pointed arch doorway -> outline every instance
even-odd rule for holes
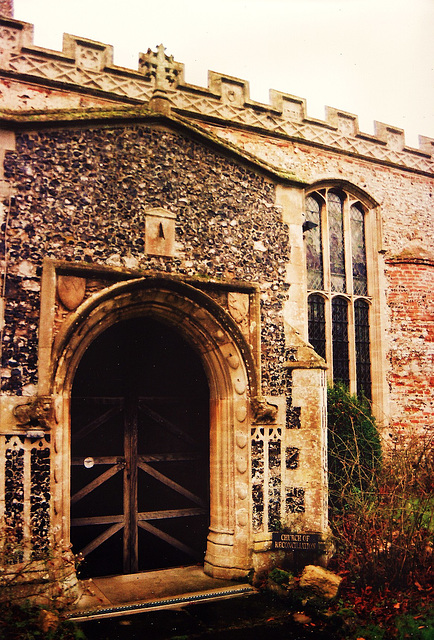
[[[83,577],[120,574],[203,562],[209,526],[209,386],[199,355],[174,329],[149,317],[136,317],[118,322],[107,329],[90,344],[79,363],[74,379],[71,398],[71,541],[75,552],[84,555]]]

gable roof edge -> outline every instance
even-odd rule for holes
[[[29,111],[0,110],[0,129],[11,129],[15,131],[30,129],[52,128],[54,124],[64,128],[69,125],[90,124],[119,124],[139,121],[143,122],[147,121],[183,131],[192,137],[202,141],[252,166],[274,180],[302,188],[308,183],[294,175],[258,158],[253,154],[228,141],[223,140],[209,131],[181,116],[173,113],[167,114],[141,107],[89,108],[85,110],[81,109]]]

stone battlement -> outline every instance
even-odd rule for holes
[[[258,131],[270,136],[288,138],[327,148],[349,155],[354,155],[424,173],[434,173],[434,139],[420,136],[420,149],[406,147],[403,129],[375,121],[375,135],[360,132],[357,115],[326,106],[326,120],[315,119],[308,116],[305,99],[270,89],[270,105],[250,100],[249,83],[241,79],[209,71],[207,88],[185,83],[184,66],[165,54],[161,44],[155,53],[150,50],[140,55],[137,71],[113,65],[113,46],[64,33],[62,53],[33,45],[33,25],[5,17],[0,17],[0,76],[13,82],[52,90],[42,98],[40,88],[38,95],[26,96],[27,102],[20,102],[18,93],[3,92],[3,108],[16,109],[66,108],[77,105],[70,96],[89,96],[81,105],[95,106],[119,103],[130,105],[147,103],[157,95],[168,100],[171,110],[188,117],[221,125]],[[92,95],[98,102],[88,102]]]

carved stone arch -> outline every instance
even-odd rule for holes
[[[239,351],[246,368],[251,395],[256,395],[259,384],[251,351],[241,331],[229,314],[208,295],[192,286],[176,280],[157,277],[147,277],[115,284],[91,296],[68,318],[55,338],[52,357],[53,371],[51,382],[51,389],[55,394],[58,378],[70,383],[82,353],[91,341],[110,326],[120,320],[140,315],[157,315],[164,322],[173,326],[191,343],[205,353],[209,350],[233,341]],[[69,371],[60,373],[67,362]]]
[[[204,570],[215,577],[235,577],[243,575],[251,568],[251,507],[249,443],[250,421],[249,398],[257,395],[258,386],[253,359],[243,336],[229,314],[205,293],[187,284],[163,278],[141,278],[115,284],[92,296],[71,315],[57,335],[53,345],[51,391],[54,398],[56,421],[53,431],[55,445],[54,478],[54,509],[59,525],[59,534],[64,539],[69,540],[70,390],[76,370],[84,352],[97,336],[116,323],[130,318],[147,316],[171,326],[199,353],[209,383],[210,397],[210,524]]]
[[[306,195],[309,195],[316,191],[327,188],[339,189],[352,195],[356,198],[360,200],[362,204],[371,209],[379,207],[379,203],[373,196],[357,185],[347,180],[343,180],[342,178],[335,178],[329,177],[329,178],[317,181],[306,187]]]

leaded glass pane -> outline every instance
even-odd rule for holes
[[[325,303],[323,297],[317,294],[309,295],[308,302],[308,329],[309,341],[320,356],[325,359],[326,357],[326,346],[325,323]]]
[[[333,378],[335,382],[340,381],[349,387],[349,356],[348,333],[348,303],[346,299],[339,297],[335,297],[332,301],[332,330],[333,352]]]
[[[367,279],[366,256],[364,221],[364,214],[360,207],[356,205],[352,205],[350,209],[351,233],[352,257],[353,283],[353,293],[357,295],[367,295]]]
[[[312,289],[323,290],[323,262],[321,236],[321,226],[320,205],[317,199],[309,195],[306,200],[306,221],[311,222],[316,226],[311,228],[305,233],[306,245],[308,289]]]
[[[331,290],[338,292],[346,292],[345,266],[344,235],[343,232],[343,204],[340,196],[333,192],[328,192],[328,212],[329,230],[330,254]]]
[[[364,300],[355,300],[354,308],[355,318],[356,363],[357,387],[357,394],[364,395],[368,398],[371,398],[371,374],[370,351],[369,324],[369,304]]]

